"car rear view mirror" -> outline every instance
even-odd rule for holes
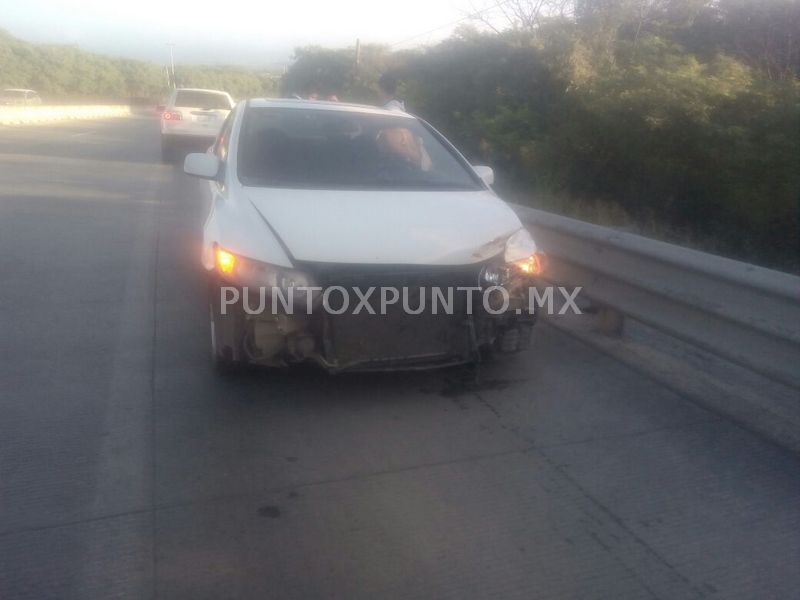
[[[191,175],[207,179],[216,179],[219,172],[220,162],[216,155],[209,153],[191,153],[186,156],[184,163],[184,172]]]
[[[491,186],[494,182],[494,173],[492,168],[488,166],[472,166],[475,172],[482,180],[485,184]]]

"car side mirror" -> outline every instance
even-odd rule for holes
[[[494,182],[494,173],[492,168],[488,166],[481,166],[472,166],[475,172],[482,180],[486,185],[491,186]]]
[[[184,172],[190,175],[212,180],[217,178],[220,168],[220,163],[219,159],[216,155],[209,153],[190,153],[185,157],[184,164]]]

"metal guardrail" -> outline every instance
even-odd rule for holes
[[[800,389],[800,277],[736,261],[522,206],[513,206],[548,258],[547,280],[558,285],[583,287],[583,294],[612,314],[607,321],[621,325],[624,317],[629,317],[778,382]]]

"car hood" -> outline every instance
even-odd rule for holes
[[[375,264],[415,264],[446,265],[469,264],[485,260],[503,251],[506,238],[522,227],[518,218],[508,205],[488,191],[352,191],[300,190],[247,187],[244,193],[296,261]]]

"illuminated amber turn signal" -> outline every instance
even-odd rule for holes
[[[216,252],[217,266],[222,273],[232,273],[236,263],[236,259],[235,255],[219,248],[218,248]]]
[[[539,275],[543,273],[544,269],[544,254],[537,252],[526,258],[514,262],[515,266],[521,270],[524,273],[528,275]]]

